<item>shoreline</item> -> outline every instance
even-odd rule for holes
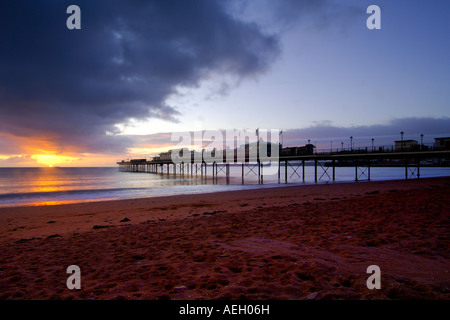
[[[278,191],[286,193],[282,197],[296,197],[305,201],[311,201],[318,197],[323,200],[341,197],[343,199],[351,195],[348,191],[358,193],[360,185],[364,186],[365,192],[380,192],[392,189],[393,183],[396,190],[408,189],[412,185],[421,186],[435,181],[450,180],[450,177],[439,177],[408,180],[398,180],[338,182],[326,184],[284,185],[273,187],[254,188],[243,190],[220,191],[216,192],[126,199],[108,200],[62,204],[28,206],[0,207],[0,240],[10,237],[15,238],[26,238],[44,236],[61,233],[88,231],[95,225],[100,226],[112,226],[124,219],[130,219],[129,223],[140,223],[154,219],[163,219],[168,220],[184,218],[193,214],[201,214],[205,211],[240,210],[245,203],[231,205],[229,201],[239,201],[246,198],[247,207],[253,208],[263,204],[270,207],[284,202],[279,199]],[[266,199],[259,203],[261,198]],[[209,201],[204,201],[206,196]]]
[[[355,183],[355,179],[346,175],[345,179],[338,178],[336,181],[320,181],[318,182],[310,181],[311,177],[307,175],[307,181],[301,181],[291,182],[287,184],[280,181],[270,180],[263,184],[258,184],[257,181],[249,181],[243,184],[237,181],[231,184],[219,183],[211,181],[191,184],[190,182],[165,186],[151,185],[139,185],[135,188],[128,188],[114,183],[104,188],[92,188],[59,189],[28,192],[24,192],[24,190],[10,189],[10,192],[5,192],[7,183],[4,183],[2,191],[0,195],[0,208],[7,208],[69,204],[87,203],[148,198],[186,194],[202,194],[236,190],[241,190],[263,188],[271,188],[325,184]],[[381,181],[395,181],[405,179],[403,177],[393,173],[386,175],[386,172],[382,172],[380,176],[372,178],[370,182]],[[430,174],[422,173],[421,179],[438,178],[450,177],[449,172],[434,172]],[[225,176],[218,179],[225,181]],[[115,169],[113,168],[102,168],[105,169]]]
[[[48,206],[0,208],[0,299],[142,299],[149,300],[172,299],[293,299],[450,299],[450,242],[448,233],[450,205],[447,199],[450,189],[450,178],[434,178],[290,186],[189,195]],[[83,290],[73,291],[67,289],[65,268],[73,264],[81,266]],[[379,265],[382,271],[382,290],[369,290],[366,286],[368,265]]]
[[[379,180],[361,180],[357,181],[353,180],[339,181],[329,181],[314,183],[315,182],[292,183],[280,183],[256,184],[235,185],[231,184],[227,186],[235,186],[238,188],[245,186],[241,189],[210,191],[202,191],[191,193],[169,194],[165,195],[147,196],[138,196],[130,198],[91,199],[73,200],[49,201],[43,201],[37,204],[35,203],[23,203],[0,205],[0,211],[4,209],[9,209],[35,207],[59,206],[85,204],[109,202],[114,201],[125,201],[149,199],[154,199],[170,197],[188,196],[199,195],[204,195],[220,193],[248,191],[260,189],[294,188],[301,187],[319,186],[326,185],[339,185],[343,184],[389,182],[393,183],[403,181],[425,180],[432,179],[445,179],[450,178],[450,176],[437,176],[435,177],[430,177],[405,179]],[[213,186],[226,186],[228,185],[213,184],[209,185],[205,184],[206,187]],[[96,189],[86,190],[89,191],[96,191]],[[83,192],[83,190],[77,190],[77,192]],[[103,189],[99,189],[99,191],[104,191]]]

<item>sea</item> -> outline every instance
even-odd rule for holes
[[[182,175],[128,172],[121,172],[118,167],[84,167],[80,168],[70,167],[14,168],[0,168],[0,207],[52,205],[74,203],[180,195],[274,187],[315,184],[314,166],[305,166],[305,182],[302,178],[302,168],[298,166],[288,166],[288,171],[286,176],[284,165],[281,169],[280,184],[278,180],[278,174],[266,169],[263,175],[263,181],[258,181],[257,167],[245,166],[244,171],[244,179],[242,179],[242,165],[231,165],[230,176],[227,180],[224,168],[219,168],[217,177],[212,178],[212,166],[207,167],[208,175],[196,175],[186,174]],[[332,169],[318,168],[318,183],[338,183],[355,181],[355,167],[336,167],[335,182],[332,182]],[[405,179],[405,167],[371,167],[370,172],[371,181]],[[420,167],[420,178],[450,176],[450,167]],[[368,172],[358,168],[358,180],[367,179]],[[417,174],[416,169],[408,169],[408,178],[415,178]],[[284,183],[287,175],[289,183]]]

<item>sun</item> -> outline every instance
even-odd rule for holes
[[[72,163],[76,161],[78,159],[73,157],[61,155],[45,154],[36,154],[31,156],[31,158],[36,160],[37,163],[43,166],[47,167],[51,167],[58,166],[63,163]]]

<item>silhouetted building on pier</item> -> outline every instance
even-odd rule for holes
[[[440,138],[435,138],[435,149],[438,150],[450,150],[450,137],[444,137]]]
[[[314,154],[314,150],[316,147],[312,144],[306,144],[305,146],[297,147],[290,147],[282,148],[280,151],[280,156],[295,156],[306,155],[310,155]]]
[[[397,140],[399,141],[395,141],[395,150],[398,151],[418,151],[420,150],[420,146],[417,140]]]

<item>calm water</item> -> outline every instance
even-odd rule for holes
[[[227,185],[224,172],[220,172],[217,180],[211,177],[191,176],[178,177],[156,174],[119,172],[118,168],[0,168],[0,207],[23,205],[43,205],[79,202],[109,200],[200,193],[267,187],[284,186],[284,167],[281,168],[281,184],[278,184],[278,178],[277,174],[268,175],[270,170],[265,168],[264,185],[258,185],[256,173],[258,169],[246,167],[243,186],[241,175],[242,170],[241,166],[231,167],[231,178]],[[371,168],[371,180],[405,179],[405,168]],[[305,171],[305,177],[306,183],[296,174],[295,167],[288,167],[289,185],[314,183],[314,167],[306,166]],[[427,177],[450,176],[450,168],[420,168],[420,177]],[[338,167],[336,171],[336,182],[355,181],[355,169]],[[329,182],[327,174],[320,169],[318,175],[320,179],[319,183]],[[331,167],[327,172],[331,177]],[[301,174],[301,167],[296,171]],[[212,172],[209,166],[208,175]],[[363,179],[364,175],[359,178]]]

